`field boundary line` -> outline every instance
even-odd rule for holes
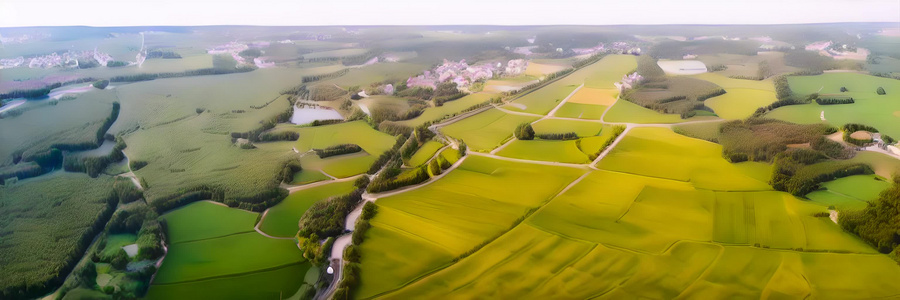
[[[243,231],[239,232],[231,233],[224,235],[212,237],[198,239],[183,241],[167,244],[170,246],[174,245],[190,243],[199,242],[221,238],[228,237],[236,235],[245,234],[254,232],[253,230],[249,230],[247,231]]]
[[[581,89],[583,88],[585,84],[583,82],[581,85],[576,88],[565,98],[545,116],[545,118],[553,116],[565,103]]]
[[[303,260],[286,264],[284,264],[272,267],[255,270],[253,270],[246,272],[220,275],[190,280],[167,283],[158,283],[153,285],[163,286],[168,285],[174,285],[186,283],[192,283],[210,280],[214,280],[223,279],[230,277],[242,276],[271,271],[277,270],[292,266],[301,264],[308,261],[304,258]]]

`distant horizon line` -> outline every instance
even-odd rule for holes
[[[7,28],[48,28],[71,27],[106,28],[125,28],[148,27],[223,27],[232,26],[255,27],[435,27],[456,26],[460,27],[469,26],[473,27],[477,26],[492,27],[531,27],[542,26],[549,27],[572,26],[669,26],[677,25],[680,26],[768,26],[791,25],[818,25],[841,24],[896,24],[900,30],[900,21],[847,21],[845,22],[826,22],[804,23],[747,23],[737,24],[693,23],[670,23],[636,24],[629,23],[617,24],[510,24],[404,24],[387,24],[367,25],[353,24],[307,25],[271,25],[249,24],[210,24],[188,25],[43,25],[21,26],[10,26],[0,25],[0,29]]]

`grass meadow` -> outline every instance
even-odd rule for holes
[[[442,143],[434,141],[428,141],[419,148],[416,152],[409,160],[408,165],[411,166],[417,166],[421,165],[425,163],[434,156],[437,151],[444,146]]]
[[[515,140],[496,154],[505,157],[552,162],[573,163],[585,163],[590,162],[589,157],[576,146],[576,140],[557,141],[555,140]]]
[[[253,227],[259,214],[229,207],[208,201],[199,201],[169,212],[161,217],[166,222],[168,229],[166,233],[168,243],[173,244],[201,240],[253,231]]]

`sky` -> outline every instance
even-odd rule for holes
[[[287,26],[344,25],[606,25],[629,24],[776,24],[854,22],[900,22],[900,0],[630,0],[601,1],[579,0],[443,0],[437,1],[415,0],[127,0],[0,0],[0,27],[49,26],[68,26],[75,25],[98,26],[268,25]]]

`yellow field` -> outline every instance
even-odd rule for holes
[[[569,163],[586,163],[590,161],[587,155],[577,148],[575,140],[560,141],[544,140],[516,140],[497,153],[497,155],[507,157],[523,159],[543,161]]]
[[[609,106],[615,103],[618,91],[614,89],[600,89],[584,87],[574,94],[567,102],[573,103],[588,104]]]

